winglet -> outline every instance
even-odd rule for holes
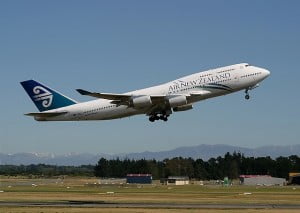
[[[76,91],[80,93],[82,95],[91,95],[92,93],[88,91],[81,89],[76,89]]]

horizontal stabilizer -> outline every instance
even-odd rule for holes
[[[52,117],[68,113],[66,112],[42,112],[38,113],[28,113],[24,115],[31,116],[35,116],[48,118],[46,117]]]

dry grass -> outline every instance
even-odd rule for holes
[[[61,207],[59,208],[53,207],[5,207],[1,209],[1,212],[10,213],[22,213],[26,212],[31,213],[80,213],[86,212],[89,213],[96,213],[100,212],[111,213],[162,213],[160,212],[167,213],[240,213],[241,211],[244,213],[298,213],[300,210],[278,209],[242,209],[244,210],[238,209],[228,209],[224,210],[208,209],[152,209],[130,208],[77,208]]]
[[[5,178],[1,177],[0,187],[0,191],[5,191],[0,193],[0,201],[13,202],[13,201],[30,202],[41,202],[83,201],[98,201],[128,203],[180,203],[191,204],[195,203],[212,204],[300,204],[300,187],[256,187],[234,186],[230,187],[190,185],[191,186],[173,186],[173,187],[157,185],[98,185],[98,180],[94,178],[76,178],[54,179],[37,179],[15,178]],[[0,212],[96,212],[100,211],[96,208],[87,208],[27,207],[1,207]],[[101,212],[162,212],[162,209],[142,209],[132,208],[104,209],[100,208]],[[181,209],[164,209],[163,212],[239,212],[242,210],[215,210],[189,209],[185,210]],[[246,212],[299,212],[299,210],[265,209],[259,210],[252,209],[241,211]],[[244,192],[251,193],[245,196]],[[114,192],[109,194],[106,192]]]

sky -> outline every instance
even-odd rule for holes
[[[200,144],[225,144],[252,148],[268,145],[286,145],[299,144],[300,118],[299,114],[300,102],[299,94],[300,62],[300,1],[253,0],[237,1],[232,0],[186,1],[169,0],[137,1],[90,1],[63,0],[43,1],[31,1],[1,0],[0,5],[0,97],[1,101],[0,138],[0,152],[5,153],[34,152],[63,154],[68,153],[103,153],[110,154],[168,150],[182,146],[192,146]],[[109,121],[61,122],[37,122],[23,113],[38,111],[18,82],[25,80],[35,79],[80,102],[92,100],[77,93],[75,89],[79,88],[100,92],[121,93],[164,83],[186,75],[208,69],[245,62],[270,70],[271,74],[260,86],[250,92],[251,100],[245,101],[244,91],[196,103],[193,110],[172,114],[168,122],[161,121],[150,123],[145,115]]]

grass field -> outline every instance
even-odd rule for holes
[[[207,209],[141,209],[137,208],[133,209],[125,208],[103,208],[99,209],[95,208],[58,208],[48,208],[38,207],[32,208],[28,207],[24,207],[20,208],[16,207],[14,208],[5,208],[1,209],[0,208],[1,212],[10,213],[10,212],[17,213],[22,213],[26,212],[35,213],[62,213],[60,212],[67,213],[83,213],[81,212],[96,213],[102,212],[109,213],[137,213],[158,213],[162,212],[167,213],[219,213],[241,213],[239,212],[248,213],[299,213],[299,210],[274,209],[260,209],[262,210],[254,209],[249,209],[243,210],[239,209],[235,210],[229,209],[225,210]]]
[[[167,186],[158,184],[146,185],[99,185],[97,179],[93,178],[35,179],[1,177],[0,190],[0,201],[11,202],[51,202],[74,201],[112,202],[125,203],[158,203],[189,204],[271,204],[300,204],[300,187],[290,186],[278,187],[259,187],[235,186],[225,187],[218,185],[208,185]],[[40,207],[0,207],[0,212],[99,212],[99,209],[93,208]],[[105,209],[101,208],[101,212],[199,212],[241,212],[241,210],[226,209],[228,210],[206,209],[202,210],[196,209],[147,209],[129,208]],[[300,210],[266,209],[251,209],[247,210],[243,210],[243,212],[299,212]]]

